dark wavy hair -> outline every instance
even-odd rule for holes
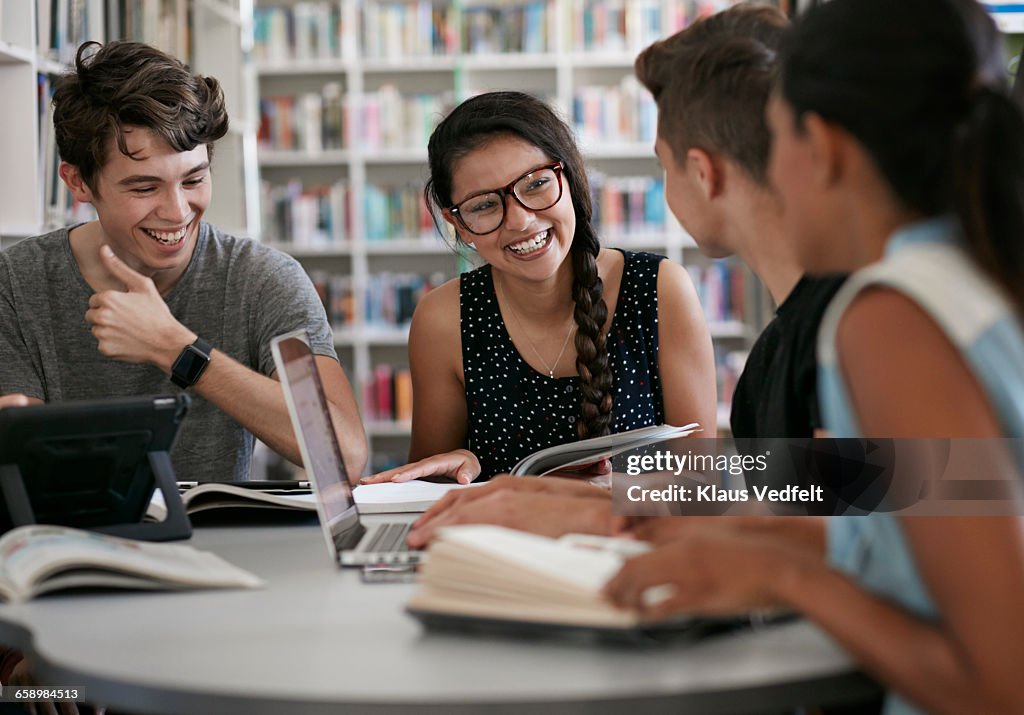
[[[570,250],[573,272],[572,296],[575,306],[577,370],[581,380],[581,418],[576,424],[580,439],[608,434],[613,395],[612,375],[608,363],[608,354],[602,329],[608,314],[596,260],[601,247],[592,220],[592,206],[588,181],[582,158],[571,130],[544,101],[520,92],[503,91],[481,94],[457,106],[434,130],[428,144],[430,178],[425,187],[424,196],[428,205],[440,210],[452,205],[452,169],[461,158],[499,136],[515,136],[537,147],[553,160],[562,162],[575,212],[576,228]]]
[[[122,154],[133,158],[125,139],[124,126],[138,126],[151,130],[178,152],[190,151],[200,144],[206,144],[212,159],[213,143],[227,133],[228,119],[223,93],[216,79],[193,74],[184,63],[144,43],[116,41],[102,45],[96,42],[85,42],[77,51],[74,71],[63,76],[56,82],[53,100],[55,137],[60,157],[77,168],[90,189],[96,191],[96,179],[105,162],[109,144],[112,139]]]
[[[760,185],[766,186],[771,138],[763,113],[775,83],[778,50],[790,22],[778,9],[768,6],[738,5],[708,17],[675,34],[648,47],[638,56],[634,67],[637,78],[650,91],[658,106],[658,133],[670,146],[677,161],[681,161],[691,147],[719,152],[732,159]]]
[[[928,216],[955,214],[961,222],[969,253],[979,266],[1005,290],[1020,313],[1024,315],[1024,116],[1008,92],[999,34],[989,15],[973,0],[833,0],[810,10],[798,21],[784,43],[779,91],[795,112],[797,131],[802,131],[804,114],[813,113],[846,129],[865,148],[899,200],[909,209]]]

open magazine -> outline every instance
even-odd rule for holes
[[[534,475],[541,476],[556,471],[588,465],[627,451],[666,440],[684,437],[703,430],[697,422],[678,427],[665,424],[651,426],[614,434],[567,443],[540,450],[526,457],[513,467],[511,474],[518,476]]]
[[[259,488],[228,483],[205,483],[183,489],[182,497],[187,513],[192,514],[215,509],[239,508],[258,509],[272,509],[315,514],[316,501],[307,482],[292,482],[284,481],[279,489],[264,481]],[[352,492],[361,514],[423,512],[449,491],[469,486],[452,483],[438,483],[413,480],[403,483],[387,483],[356,486]],[[147,510],[147,518],[160,522],[167,513],[161,492],[156,492]]]
[[[63,589],[94,587],[163,590],[213,588],[254,588],[264,584],[258,577],[225,561],[214,554],[185,545],[136,541],[60,526],[30,525],[16,528],[0,537],[0,601],[13,602],[28,600],[42,594]]]
[[[429,627],[466,631],[505,632],[512,634],[547,635],[574,632],[607,637],[617,640],[643,640],[660,635],[698,635],[736,625],[737,619],[676,619],[656,623],[644,622],[637,612],[618,609],[600,594],[605,583],[617,573],[626,558],[649,549],[646,543],[633,540],[585,535],[571,535],[555,539],[490,525],[466,525],[444,528],[429,549],[425,563],[420,567],[421,587],[407,605],[407,611]],[[655,601],[667,595],[653,588],[647,596]]]

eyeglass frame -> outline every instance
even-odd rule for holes
[[[549,209],[560,201],[564,192],[564,187],[562,179],[565,166],[563,161],[557,161],[532,168],[507,184],[503,187],[476,192],[466,197],[461,201],[446,208],[449,213],[456,217],[462,228],[475,235],[487,235],[501,228],[507,216],[507,197],[510,196],[527,211],[541,211]],[[532,208],[528,206],[512,191],[517,183],[531,174],[546,169],[553,170],[558,180],[559,193],[557,198],[550,204],[542,208]],[[478,232],[468,227],[458,207],[474,198],[491,193],[498,194],[502,202],[502,216],[500,222],[493,229],[483,232]]]

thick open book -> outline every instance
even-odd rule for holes
[[[518,476],[534,475],[539,476],[560,470],[588,465],[627,451],[666,440],[684,437],[703,430],[698,423],[692,423],[682,426],[656,425],[604,436],[553,446],[536,452],[523,459],[513,467],[511,474]]]
[[[644,622],[637,613],[615,607],[601,596],[601,588],[619,569],[626,558],[649,548],[644,542],[585,535],[571,535],[555,539],[488,525],[468,525],[444,528],[427,553],[425,564],[420,567],[421,587],[407,605],[407,611],[428,626],[460,630],[539,635],[582,633],[618,640],[644,640],[670,634],[700,635],[716,625],[719,630],[726,624],[693,618],[659,623]],[[647,596],[655,600],[666,595],[653,588]]]
[[[218,556],[186,545],[135,541],[61,526],[32,525],[15,528],[0,537],[0,600],[10,602],[23,601],[48,592],[74,588],[117,588],[159,590],[244,587],[253,588],[264,584],[258,577],[225,561]]]
[[[216,483],[210,482],[182,490],[182,499],[189,515],[209,510],[232,508],[271,509],[316,513],[316,500],[308,486],[302,487],[291,486],[281,489],[265,488],[255,489],[228,483]],[[353,493],[361,514],[423,512],[449,491],[469,486],[452,483],[438,483],[413,480],[403,483],[387,483],[355,486]],[[166,513],[161,492],[156,492],[147,511],[147,517],[160,522]]]

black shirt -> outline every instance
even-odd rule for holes
[[[482,480],[510,470],[524,457],[549,446],[577,441],[576,422],[580,414],[580,378],[576,376],[552,378],[533,369],[520,355],[509,335],[500,313],[489,264],[460,276],[461,341],[468,417],[468,448],[480,459]],[[661,256],[623,251],[624,265],[620,289],[606,342],[614,386],[610,433],[616,433],[665,422],[658,362],[657,278]]]
[[[806,277],[800,279],[754,344],[735,388],[730,420],[733,436],[742,438],[765,437],[810,438],[821,423],[817,397],[816,344],[819,325],[827,306],[844,281],[846,276]]]

